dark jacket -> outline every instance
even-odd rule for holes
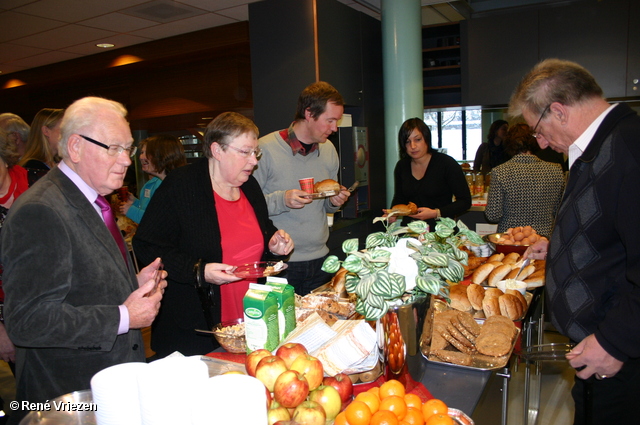
[[[594,333],[601,346],[611,355],[621,361],[640,357],[640,247],[638,241],[640,226],[638,215],[640,208],[640,117],[625,104],[619,104],[606,116],[583,154],[571,167],[565,194],[557,216],[547,259],[546,293],[554,326],[565,335],[577,342]]]
[[[206,329],[207,325],[195,285],[194,265],[201,259],[206,263],[222,261],[221,239],[207,159],[202,159],[196,163],[176,169],[167,176],[152,198],[133,239],[134,251],[143,265],[161,257],[168,275],[166,288],[159,314],[152,327],[152,349],[163,357],[177,350],[186,355],[205,354],[218,347],[211,336],[195,334],[194,329]],[[268,242],[277,230],[269,218],[265,200],[257,181],[251,176],[241,189],[253,207],[265,241],[263,258],[269,257]],[[218,285],[213,285],[215,309],[214,323],[220,322],[220,293]]]
[[[89,389],[91,377],[100,370],[119,363],[145,360],[141,331],[133,330],[117,336],[120,319],[119,307],[139,285],[133,269],[126,267],[121,252],[99,214],[72,181],[56,167],[19,197],[13,205],[2,230],[2,261],[4,266],[5,312],[6,326],[11,339],[17,347],[16,375],[18,400],[42,402],[73,391]]]

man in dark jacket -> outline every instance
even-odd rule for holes
[[[634,423],[640,414],[640,327],[640,246],[637,241],[640,225],[637,215],[640,210],[640,117],[625,104],[608,105],[599,86],[588,70],[573,62],[551,59],[540,63],[524,77],[511,99],[509,114],[523,117],[532,128],[541,148],[550,147],[569,156],[570,173],[564,197],[558,213],[551,241],[534,245],[526,254],[533,259],[547,259],[546,280],[546,294],[553,325],[578,345],[566,356],[577,371],[572,394],[576,405],[575,424],[592,423]]]

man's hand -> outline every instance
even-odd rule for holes
[[[297,209],[303,208],[307,204],[311,203],[314,200],[309,197],[309,193],[298,189],[292,189],[285,192],[285,204],[288,208]]]
[[[129,314],[129,329],[138,329],[150,326],[158,313],[160,306],[160,302],[167,284],[167,280],[162,280],[159,284],[157,289],[152,295],[147,295],[152,291],[156,284],[155,280],[152,278],[135,291],[125,300],[124,305],[128,310]]]
[[[294,243],[289,234],[285,230],[280,229],[273,235],[269,242],[268,246],[270,251],[275,254],[280,255],[286,255],[290,253],[294,247]]]
[[[604,350],[595,337],[595,335],[591,334],[583,340],[566,355],[572,368],[580,368],[586,366],[575,374],[580,378],[585,380],[596,373],[596,378],[608,378],[614,376],[622,367],[624,363],[616,359]]]
[[[351,194],[352,193],[348,191],[346,187],[342,186],[341,187],[341,192],[336,195],[329,198],[333,206],[339,207],[341,206],[347,201]]]
[[[137,276],[138,283],[140,287],[146,283],[150,280],[155,278],[157,270],[161,267],[162,263],[161,259],[158,257],[151,263],[140,271]],[[165,279],[167,275],[167,271],[161,271],[163,274],[162,279]],[[166,280],[164,285],[166,287]]]
[[[1,359],[7,362],[15,362],[15,347],[11,340],[10,340],[3,323],[0,322],[0,359]]]
[[[528,247],[523,256],[523,260],[529,258],[539,260],[546,260],[549,242],[545,237],[544,239],[540,239],[532,245]]]

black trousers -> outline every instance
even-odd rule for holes
[[[633,359],[626,362],[621,369],[614,377],[598,380],[593,376],[586,380],[576,377],[572,393],[575,404],[575,410],[574,425],[625,424],[638,423],[640,419],[640,359]]]

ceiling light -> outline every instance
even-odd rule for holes
[[[126,65],[143,61],[143,59],[139,57],[132,55],[121,55],[112,61],[112,63],[108,66],[113,67],[114,67]]]
[[[7,81],[4,86],[3,88],[6,89],[22,86],[26,84],[26,83],[20,80],[16,79],[12,79],[8,81]]]
[[[110,43],[100,43],[95,45],[98,47],[103,48],[108,49],[106,48],[111,48],[115,47],[115,45]]]

